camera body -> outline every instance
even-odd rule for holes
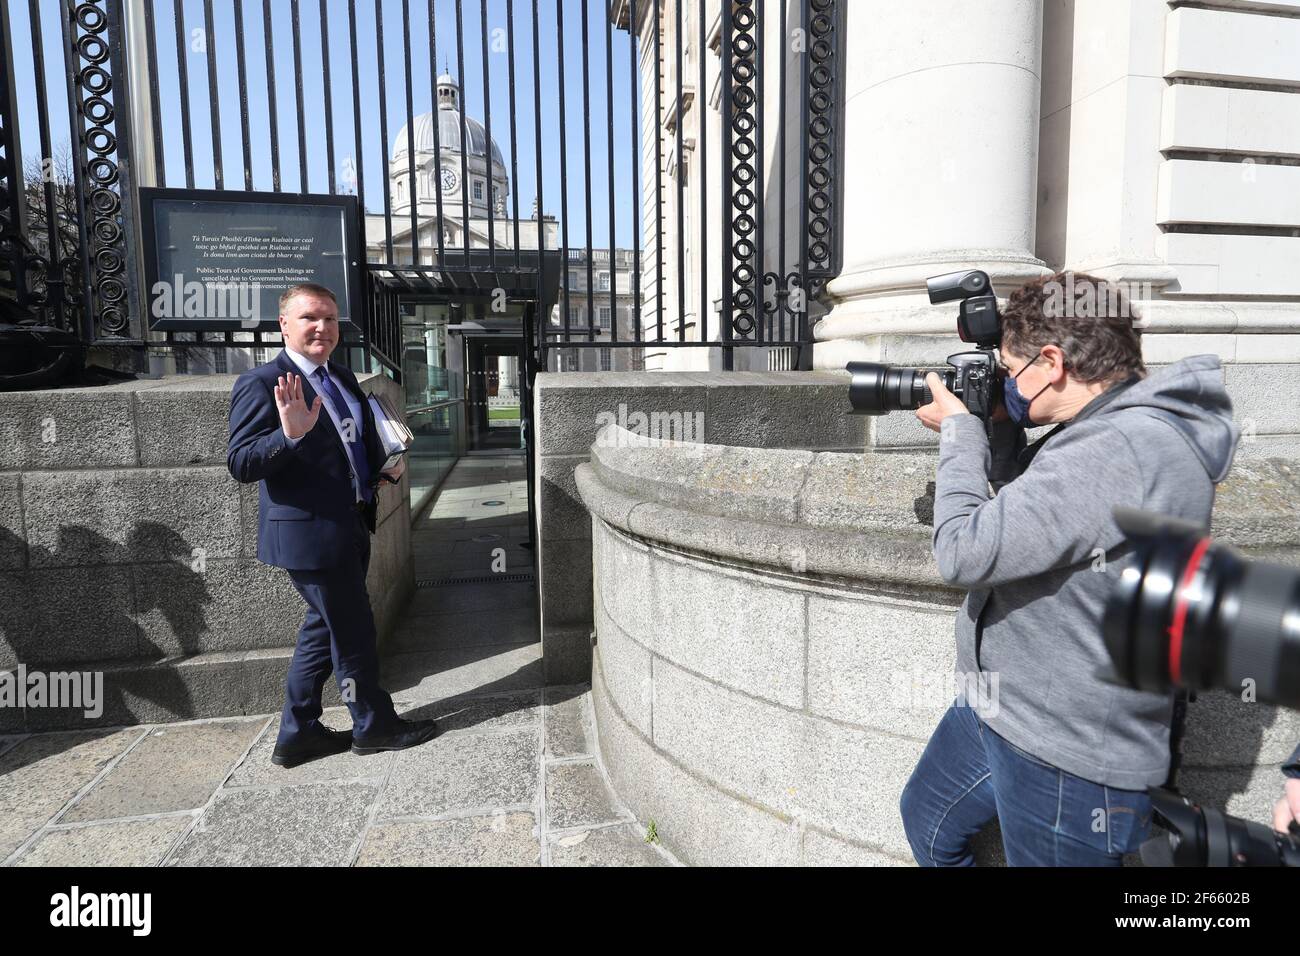
[[[946,387],[962,400],[968,410],[987,424],[1002,398],[1002,381],[992,352],[1001,341],[1001,325],[995,296],[987,273],[979,269],[936,276],[926,281],[931,304],[960,300],[957,324],[959,338],[976,346],[976,350],[957,353],[947,357],[947,368],[919,368],[870,362],[851,362],[846,366],[851,375],[849,395],[852,412],[858,414],[881,414],[897,410],[913,410],[934,400],[924,378],[931,372],[937,372]]]

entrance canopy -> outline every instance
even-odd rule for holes
[[[448,253],[440,264],[404,264],[368,262],[366,268],[372,280],[383,293],[399,296],[403,302],[442,302],[503,298],[508,301],[526,300],[536,303],[539,314],[547,314],[557,299],[562,256],[558,250],[543,251],[521,250],[517,256],[513,250],[474,249],[468,252]]]

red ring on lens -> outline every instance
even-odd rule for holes
[[[1168,629],[1169,643],[1169,673],[1171,681],[1175,684],[1181,685],[1181,660],[1184,632],[1190,596],[1191,583],[1203,557],[1211,543],[1211,539],[1207,537],[1200,540],[1193,549],[1180,580],[1171,624]]]

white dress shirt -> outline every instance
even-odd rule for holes
[[[319,381],[316,374],[317,369],[324,367],[326,375],[344,398],[351,416],[351,432],[358,442],[363,440],[363,428],[364,418],[361,405],[351,391],[331,375],[327,364],[316,362],[285,345],[284,351],[310,383],[312,388],[320,397],[323,410],[329,415],[342,442],[349,462],[357,501],[363,500],[363,496],[357,467],[350,444],[342,437],[347,433],[335,409],[334,404],[319,386]],[[291,439],[286,436],[287,443],[293,448],[303,439]]]

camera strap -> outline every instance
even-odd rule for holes
[[[1033,460],[1049,440],[1062,431],[1067,423],[1061,423],[1044,435],[1022,449],[1019,453],[1017,459],[1017,465],[1022,473],[1029,467]]]
[[[1179,792],[1176,783],[1177,774],[1181,767],[1182,756],[1181,752],[1189,703],[1194,699],[1194,694],[1185,689],[1178,689],[1175,694],[1170,733],[1170,765],[1164,788],[1175,793]]]

